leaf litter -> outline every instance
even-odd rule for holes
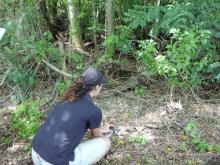
[[[184,129],[189,121],[194,121],[198,126],[198,127],[203,133],[202,137],[210,143],[215,144],[220,144],[220,104],[217,102],[213,103],[199,102],[195,99],[187,98],[188,96],[177,95],[175,99],[176,101],[170,100],[170,95],[166,93],[162,93],[158,94],[153,91],[147,91],[152,93],[152,95],[146,95],[140,99],[135,99],[122,95],[113,96],[105,98],[97,99],[94,101],[103,110],[103,123],[107,123],[114,115],[116,122],[116,133],[112,140],[112,150],[96,165],[131,165],[160,164],[166,165],[167,164],[191,164],[189,165],[205,164],[209,165],[220,164],[220,157],[218,153],[208,152],[201,153],[196,151],[193,145],[189,143],[189,137],[185,134]],[[8,113],[0,113],[1,121],[1,137],[8,137],[13,141],[8,144],[3,141],[0,146],[0,153],[1,155],[0,164],[4,165],[8,164],[15,165],[27,165],[32,164],[30,153],[27,152],[27,148],[30,146],[30,142],[20,140],[17,134],[9,131],[9,126],[10,118]],[[128,92],[131,96],[136,97],[134,93]]]

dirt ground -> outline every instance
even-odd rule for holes
[[[150,89],[145,91],[145,95],[142,97],[135,95],[132,91],[117,95],[105,98],[96,99],[95,103],[100,106],[103,112],[104,123],[114,116],[116,120],[116,134],[112,140],[112,150],[106,155],[104,159],[97,163],[97,165],[143,165],[147,164],[162,165],[205,165],[220,165],[220,155],[212,152],[198,152],[193,145],[189,143],[189,138],[185,133],[184,129],[189,122],[194,122],[198,127],[201,132],[201,137],[209,143],[213,145],[220,144],[220,102],[219,98],[202,99],[187,93],[175,93],[168,90]],[[28,147],[30,146],[30,142],[21,141],[16,133],[10,131],[10,117],[8,111],[13,110],[17,107],[11,103],[6,103],[0,107],[0,133],[1,137],[0,152],[0,165],[25,165],[32,164]]]

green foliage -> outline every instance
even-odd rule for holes
[[[154,165],[158,164],[157,160],[154,159],[146,156],[145,155],[141,157],[141,163]]]
[[[60,94],[61,94],[66,91],[66,90],[68,87],[70,83],[71,82],[67,81],[65,82],[58,82],[56,85],[56,91]]]
[[[137,86],[135,88],[135,94],[139,96],[144,96],[145,92],[145,87],[141,85]]]
[[[10,43],[5,43],[3,47],[0,49],[2,52],[2,58],[6,60],[10,65],[10,71],[7,77],[7,79],[10,83],[14,83],[17,85],[19,85],[22,90],[25,90],[31,87],[36,83],[37,79],[36,77],[41,75],[41,76],[45,76],[46,75],[42,74],[42,70],[38,70],[42,59],[45,58],[49,59],[50,61],[54,61],[58,63],[60,62],[59,52],[52,44],[45,40],[37,40],[36,36],[32,35],[28,39],[24,39],[21,44],[16,38],[14,42],[16,42],[16,46]],[[13,38],[13,32],[10,37]],[[5,41],[7,42],[7,37]]]
[[[27,71],[23,70],[14,69],[8,76],[8,81],[11,82],[15,82],[13,83],[17,84],[22,88],[20,89],[25,89],[26,87],[26,89],[31,86],[35,84],[35,74]]]
[[[208,72],[212,74],[213,74],[214,78],[217,82],[220,82],[220,62],[215,62],[211,64],[208,66]]]
[[[118,37],[115,35],[109,35],[105,40],[103,44],[103,45],[106,49],[105,53],[98,61],[98,63],[104,63],[112,60],[112,59],[114,52],[114,48],[118,40]]]
[[[128,138],[129,142],[130,142],[135,145],[139,146],[143,146],[147,144],[149,142],[142,136],[131,136]]]
[[[105,1],[97,0],[99,1],[85,1],[82,3],[75,2],[80,9],[79,17],[83,40],[90,43],[95,35],[99,46],[104,40],[105,54],[100,51],[101,56],[92,56],[98,59],[97,65],[113,61],[114,49],[119,50],[121,54],[131,54],[137,51],[139,72],[145,71],[151,74],[158,74],[167,78],[169,82],[177,86],[186,87],[196,87],[202,84],[215,83],[220,83],[220,68],[218,52],[220,47],[220,1],[212,0],[206,0],[162,1],[158,7],[155,1],[137,1],[139,0],[117,1],[114,2],[114,35],[108,36],[105,40]],[[61,68],[61,59],[59,51],[52,43],[54,39],[51,31],[64,33],[64,37],[69,37],[68,32],[69,23],[68,18],[67,1],[44,1],[46,6],[47,11],[43,11],[42,3],[38,3],[32,0],[26,1],[8,0],[10,1],[0,2],[3,7],[0,10],[4,19],[0,19],[0,25],[6,28],[7,32],[2,41],[0,51],[3,60],[7,61],[10,67],[10,71],[5,81],[18,85],[22,90],[26,90],[34,86],[39,79],[44,80],[48,77],[54,78],[58,74],[46,75],[51,73],[45,65],[40,62],[45,59],[59,68]],[[67,61],[70,69],[77,73],[83,70],[85,60],[84,56],[74,53],[69,52]],[[85,47],[93,50],[93,43]],[[96,14],[96,20],[94,20],[93,14]],[[1,73],[4,73],[6,69],[2,69]]]
[[[205,79],[204,74],[208,73],[208,66],[215,60],[214,57],[215,57],[213,52],[212,51],[212,44],[210,41],[211,34],[210,31],[197,30],[195,29],[196,30],[185,31],[181,34],[178,30],[172,33],[174,33],[172,40],[174,42],[172,42],[166,46],[167,50],[167,58],[169,62],[173,65],[176,70],[179,80],[180,81],[175,83],[184,82],[191,84],[189,85],[195,86],[202,83]],[[176,77],[172,78],[172,76],[173,75],[168,75],[171,79],[172,81],[176,81],[177,79]]]
[[[9,137],[1,137],[0,140],[0,144],[3,145],[7,145],[12,143],[12,139]]]
[[[126,26],[122,26],[124,25],[120,26],[119,27],[116,32],[117,34],[118,32],[118,34],[115,39],[116,43],[114,44],[116,44],[116,48],[118,48],[122,53],[123,54],[129,53],[133,51],[132,38],[133,34],[132,36],[132,32],[130,28]]]
[[[167,77],[172,84],[184,87],[193,87],[212,82],[219,82],[220,75],[219,58],[217,55],[216,49],[219,45],[216,39],[219,39],[220,23],[219,14],[220,2],[214,0],[208,1],[203,0],[201,1],[197,1],[171,2],[165,4],[167,5],[153,6],[149,2],[148,6],[134,5],[132,9],[128,9],[124,16],[124,20],[130,28],[136,31],[142,29],[147,29],[150,36],[159,34],[159,33],[169,37],[171,41],[168,40],[168,44],[165,44],[165,52],[161,53],[157,52],[157,44],[161,44],[151,40],[141,41],[139,45],[140,50],[138,52],[139,61],[141,61],[145,64],[139,67],[142,70],[146,70],[152,74],[157,74]],[[205,11],[205,15],[200,11]],[[215,42],[213,42],[214,36],[215,38]],[[197,6],[199,2],[201,5]],[[168,35],[170,32],[172,35]]]
[[[156,42],[155,42],[152,40],[147,40],[143,41],[140,41],[139,47],[140,49],[140,51],[138,51],[138,60],[141,62],[143,62],[144,66],[143,70],[147,70],[146,69],[150,72],[154,74],[156,72],[157,68],[156,62],[154,58],[155,58],[156,50],[157,52],[156,47]]]
[[[133,8],[128,10],[125,14],[125,16],[124,21],[128,23],[129,27],[132,27],[130,28],[135,29],[139,27],[143,28],[148,26],[149,25],[154,21],[159,18],[160,11],[159,7],[155,6],[150,6],[147,8],[146,6],[134,5]]]
[[[143,28],[147,28],[153,35],[160,33],[158,32],[168,33],[171,28],[181,29],[182,31],[197,27],[201,29],[209,29],[216,25],[219,20],[219,16],[220,2],[215,0],[208,1],[204,0],[200,1],[196,0],[197,1],[189,1],[179,2],[173,1],[160,6],[154,6],[154,4],[150,3],[147,5],[135,5],[131,8],[126,11],[124,15],[124,21],[128,24],[130,28],[135,29],[139,28],[139,27]],[[217,38],[219,36],[219,32],[215,30],[214,32]],[[203,10],[206,14],[202,13]]]
[[[82,72],[80,71],[84,70],[83,61],[84,59],[82,55],[78,53],[74,52],[72,53],[71,53],[67,56],[70,58],[71,62],[74,66],[74,74],[77,74],[77,72]]]
[[[125,154],[123,157],[123,160],[127,162],[130,162],[132,158],[133,157],[129,154]]]
[[[220,154],[220,145],[216,145],[215,147],[215,151]]]
[[[180,31],[176,29],[171,29],[172,39],[170,43],[166,47],[166,52],[164,52],[164,55],[156,55],[157,52],[156,47],[156,42],[152,40],[141,41],[139,45],[141,49],[138,53],[138,56],[143,62],[146,67],[145,70],[147,70],[153,74],[157,73],[168,78],[173,85],[180,86],[186,86],[184,87],[193,86],[197,86],[210,81],[210,77],[206,76],[211,74],[213,78],[212,81],[219,81],[219,69],[220,69],[218,60],[214,52],[214,48],[211,39],[211,32],[206,30],[202,30],[194,29],[180,33]]]
[[[39,110],[38,112],[38,107],[42,104],[43,100],[37,100],[35,101],[31,99],[20,104],[15,110],[11,112],[12,121],[11,126],[12,131],[18,131],[19,134],[21,138],[26,140],[30,138],[35,134],[39,127],[41,123],[41,118],[42,120],[43,115]]]
[[[104,43],[103,42],[104,46],[110,46],[114,47],[116,45],[118,38],[116,35],[109,35],[106,39]]]
[[[179,151],[186,152],[188,151],[188,148],[186,144],[184,143],[185,144],[181,144],[179,148],[181,150]]]
[[[199,152],[213,152],[220,153],[219,150],[220,152],[219,148],[220,150],[219,146],[220,147],[219,145],[214,145],[214,146],[209,144],[207,141],[201,139],[201,134],[195,123],[191,122],[186,125],[185,130],[186,134],[190,136],[191,137],[190,142],[190,143],[194,145],[196,150]]]
[[[162,76],[168,77],[166,76],[173,78],[177,78],[177,70],[174,65],[174,64],[169,62],[166,58],[166,57],[162,55],[158,55],[155,59],[157,67],[157,71],[159,75],[164,75]]]

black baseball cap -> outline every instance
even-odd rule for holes
[[[90,67],[86,69],[81,75],[81,77],[84,77],[85,78],[85,82],[87,86],[91,86],[102,85],[100,84],[104,85],[108,85],[108,81],[106,77],[98,70],[94,68]]]

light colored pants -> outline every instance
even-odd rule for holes
[[[90,140],[80,144],[76,147],[74,151],[75,153],[75,157],[74,161],[70,161],[69,164],[70,165],[90,165],[95,163],[99,161],[109,150],[111,146],[111,144],[109,138],[103,137],[99,138],[98,138]],[[34,163],[34,165],[53,165],[47,162],[42,158],[32,149],[32,159]]]

